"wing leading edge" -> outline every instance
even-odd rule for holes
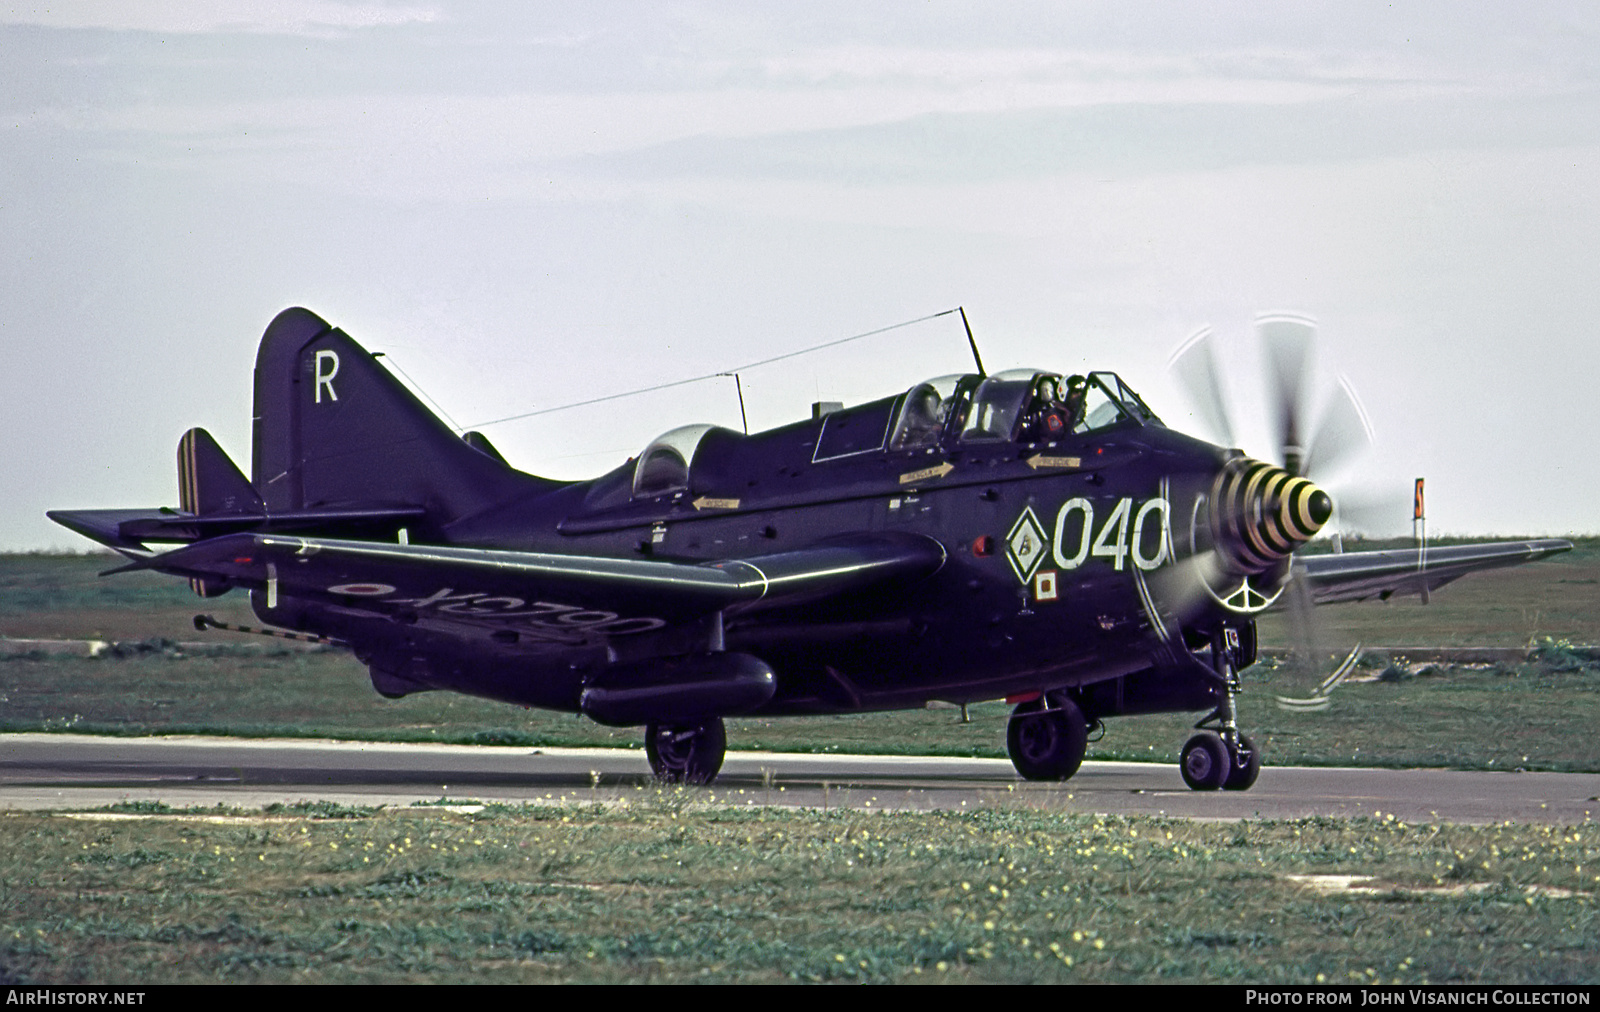
[[[432,624],[548,629],[586,638],[645,632],[727,609],[745,610],[794,604],[919,581],[940,570],[946,553],[936,539],[891,532],[845,536],[795,550],[701,564],[255,534],[224,535],[138,562],[134,566],[266,592],[270,608],[281,595],[408,621],[424,618]]]
[[[1303,568],[1316,604],[1362,600],[1373,597],[1386,599],[1396,594],[1424,594],[1475,570],[1513,566],[1534,561],[1573,549],[1572,542],[1562,539],[1537,539],[1520,541],[1410,549],[1341,553],[1296,557],[1294,565]]]

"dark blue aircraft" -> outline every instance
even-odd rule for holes
[[[1236,726],[1237,673],[1256,659],[1255,617],[1300,578],[1315,602],[1425,592],[1476,568],[1515,564],[1572,547],[1555,540],[1410,551],[1293,556],[1331,518],[1332,500],[1305,476],[1169,430],[1131,388],[1109,371],[1071,377],[1033,370],[939,378],[894,395],[749,436],[707,424],[671,429],[617,469],[590,481],[556,482],[512,469],[480,433],[454,434],[351,338],[304,309],[289,309],[267,328],[255,364],[252,477],[248,480],[202,428],[179,442],[179,508],[51,512],[52,519],[129,557],[131,565],[187,578],[205,598],[243,587],[263,622],[347,644],[385,697],[438,688],[586,716],[610,726],[645,725],[650,766],[664,780],[710,782],[724,761],[724,716],[869,712],[1004,698],[1015,704],[1007,740],[1015,767],[1027,779],[1066,779],[1080,767],[1089,731],[1110,716],[1176,711],[1208,713],[1183,751],[1182,774],[1195,789],[1249,788],[1260,766],[1255,746]]]

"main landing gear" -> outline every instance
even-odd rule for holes
[[[1254,785],[1260,772],[1261,758],[1255,742],[1237,727],[1235,700],[1240,688],[1236,662],[1240,654],[1237,632],[1225,629],[1219,636],[1213,654],[1222,689],[1220,701],[1214,710],[1195,726],[1201,731],[1189,739],[1181,753],[1180,770],[1186,785],[1195,790],[1245,790]],[[1008,753],[1018,773],[1027,780],[1066,780],[1077,772],[1085,756],[1090,723],[1074,700],[1063,693],[1047,694],[1016,706],[1009,721],[1007,736]]]
[[[1236,697],[1241,688],[1237,670],[1240,642],[1237,630],[1227,627],[1217,635],[1212,644],[1212,652],[1218,675],[1222,678],[1224,691],[1223,699],[1216,709],[1195,727],[1202,729],[1214,724],[1217,730],[1204,730],[1189,739],[1181,752],[1180,769],[1185,782],[1193,790],[1246,790],[1256,782],[1260,768],[1260,755],[1252,739],[1238,730],[1236,716]]]
[[[726,735],[723,721],[719,716],[691,725],[666,725],[651,723],[646,726],[645,741],[648,760],[656,778],[666,783],[706,784],[714,780],[723,763],[726,750]]]
[[[1080,708],[1064,695],[1046,696],[1017,705],[1008,724],[1007,740],[1009,756],[1020,775],[1029,780],[1066,780],[1077,771],[1086,753],[1088,724]]]

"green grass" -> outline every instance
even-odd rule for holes
[[[0,659],[0,731],[65,731],[127,735],[188,733],[549,746],[641,746],[640,730],[607,728],[580,718],[437,692],[386,701],[372,692],[363,668],[342,652],[200,656],[153,654],[123,658]],[[1559,658],[1513,666],[1433,668],[1414,676],[1391,670],[1390,679],[1347,684],[1336,692],[1334,707],[1313,714],[1277,709],[1269,663],[1246,675],[1242,721],[1273,765],[1441,766],[1468,769],[1600,770],[1600,664],[1584,660],[1566,668]],[[972,706],[967,724],[953,708],[827,717],[728,720],[729,741],[737,749],[1004,757],[1005,704],[996,702]],[[1175,762],[1194,716],[1178,714],[1112,720],[1103,739],[1091,745],[1090,758]]]
[[[703,805],[697,792],[641,789],[631,805],[487,809],[472,815],[443,809],[229,812],[0,815],[0,980],[19,983],[140,982],[649,982],[656,981],[1085,982],[1190,981],[1309,983],[1592,982],[1600,977],[1595,892],[1600,886],[1600,835],[1594,828],[1410,826],[1387,819],[1269,821],[1228,824],[1074,815],[1020,808],[965,814],[734,810]],[[1306,876],[1361,876],[1363,891],[1320,892]]]
[[[980,813],[877,813],[712,807],[704,792],[642,788],[628,805],[484,809],[472,815],[439,805],[384,811],[324,803],[239,811],[176,812],[159,803],[132,803],[86,818],[64,813],[0,813],[0,983],[159,982],[1085,982],[1196,981],[1316,983],[1593,982],[1600,978],[1595,895],[1600,891],[1600,839],[1592,826],[1406,826],[1389,819],[1320,819],[1219,824],[1148,818],[1098,818],[1003,804]],[[437,692],[389,702],[373,694],[362,667],[340,651],[304,652],[191,629],[195,611],[254,625],[242,598],[197,602],[180,583],[140,574],[97,580],[104,557],[0,557],[0,633],[11,637],[197,640],[222,644],[202,653],[165,646],[116,658],[16,657],[0,660],[0,727],[133,734],[184,732],[564,745],[638,744],[638,732]],[[1280,712],[1271,701],[1284,683],[1266,663],[1247,673],[1243,713],[1271,761],[1600,770],[1600,672],[1584,653],[1558,649],[1523,665],[1419,671],[1375,657],[1324,713]],[[1543,636],[1598,642],[1600,549],[1588,542],[1560,561],[1466,579],[1422,607],[1414,601],[1324,609],[1333,631],[1385,645],[1518,645]],[[1003,755],[1004,705],[974,705],[968,724],[953,710],[729,722],[735,748]],[[1091,756],[1174,761],[1189,719],[1169,716],[1116,720]],[[1361,876],[1362,890],[1318,891],[1316,876]]]
[[[181,582],[139,572],[103,579],[94,575],[113,564],[104,556],[0,556],[0,633],[15,637],[201,640],[214,645],[201,652],[167,648],[120,657],[0,657],[0,730],[64,730],[111,734],[198,733],[561,746],[642,744],[639,730],[607,728],[576,718],[440,692],[386,701],[372,691],[363,668],[344,652],[293,650],[269,640],[193,630],[190,616],[203,609],[231,621],[254,624],[241,595],[199,602]],[[1282,712],[1273,696],[1290,693],[1293,682],[1268,661],[1246,673],[1241,718],[1272,764],[1338,764],[1600,771],[1600,665],[1585,655],[1559,651],[1521,665],[1437,668],[1417,676],[1397,666],[1388,680],[1351,683],[1337,691],[1333,708],[1313,714]],[[1373,644],[1527,644],[1532,637],[1563,634],[1579,642],[1600,642],[1600,543],[1592,539],[1553,561],[1472,576],[1438,593],[1428,607],[1411,600],[1321,608],[1332,629],[1323,642],[1338,647],[1346,636]],[[989,702],[973,706],[968,724],[951,708],[830,717],[731,720],[728,733],[732,748],[1003,757],[1005,706]],[[1091,745],[1090,757],[1175,762],[1194,715],[1113,719],[1103,740]],[[1280,616],[1267,616],[1263,639],[1281,643]],[[1371,655],[1362,673],[1374,678],[1388,666],[1387,656]]]

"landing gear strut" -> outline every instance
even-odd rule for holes
[[[658,780],[668,783],[707,784],[714,780],[724,760],[726,748],[726,736],[723,721],[719,716],[702,723],[691,725],[666,725],[651,723],[647,725],[645,739],[647,756],[654,774]]]
[[[1080,708],[1068,698],[1058,695],[1041,697],[1035,701],[1019,704],[1014,710],[1008,725],[1007,741],[1009,755],[1019,774],[1028,780],[1066,780],[1079,769],[1087,748],[1088,724]]]
[[[1252,739],[1238,730],[1235,699],[1241,687],[1237,672],[1237,660],[1240,650],[1239,632],[1231,627],[1222,629],[1213,639],[1212,650],[1217,670],[1224,682],[1224,697],[1218,708],[1196,726],[1201,729],[1214,722],[1219,730],[1205,730],[1191,738],[1185,745],[1181,754],[1180,767],[1185,782],[1194,790],[1246,790],[1256,782],[1260,768],[1260,754]]]

